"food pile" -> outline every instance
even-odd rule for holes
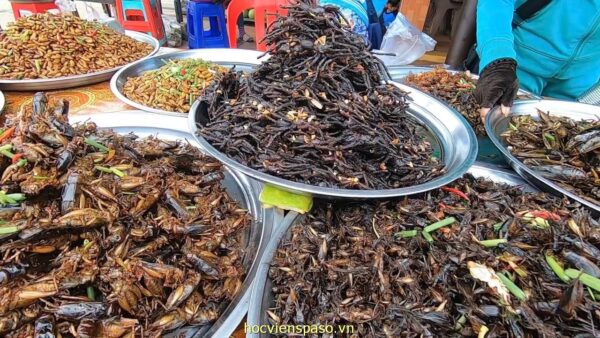
[[[118,33],[110,28],[97,22],[87,21],[71,15],[55,15],[48,13],[43,13],[20,18],[4,31],[0,32],[0,79],[9,79],[13,80],[53,78],[85,74],[113,68],[138,60],[148,55],[154,49],[149,44],[137,41],[125,35]]]
[[[99,131],[92,122],[71,127],[68,123],[68,102],[59,100],[51,104],[43,93],[36,93],[32,106],[7,120],[1,135],[0,223],[0,337],[161,337],[167,332],[189,325],[202,326],[212,324],[240,289],[246,272],[242,263],[250,216],[220,187],[223,171],[219,163],[186,144],[161,140],[155,137],[137,139],[134,134],[120,135],[108,130]]]
[[[583,209],[541,193],[525,193],[518,187],[497,184],[468,175],[449,186],[427,193],[423,197],[381,202],[322,203],[293,227],[280,244],[269,272],[272,283],[273,303],[267,314],[272,323],[294,325],[351,325],[354,329],[353,335],[336,333],[338,337],[596,337],[600,323],[600,224]]]
[[[468,72],[461,72],[451,73],[440,67],[436,67],[433,71],[407,75],[406,84],[415,87],[432,95],[439,99],[443,100],[463,115],[468,121],[475,131],[477,135],[486,135],[485,129],[479,113],[480,106],[476,101],[473,94],[476,84],[476,80],[474,80]]]
[[[432,145],[425,140],[420,123],[407,114],[408,96],[394,85],[382,83],[384,66],[368,51],[362,38],[342,27],[340,11],[334,7],[313,7],[307,0],[288,6],[288,15],[275,21],[265,39],[271,56],[252,73],[228,72],[206,91],[205,105],[208,110],[208,123],[204,126],[199,125],[199,134],[220,151],[246,166],[285,179],[317,186],[353,189],[388,189],[414,185],[429,181],[444,171],[441,161],[433,156]]]
[[[174,112],[187,113],[193,103],[203,92],[207,86],[211,83],[218,72],[224,72],[225,69],[213,63],[198,59],[181,59],[167,61],[164,66],[156,70],[146,72],[140,76],[128,78],[123,87],[123,92],[126,97],[134,101],[150,107],[167,111]]]
[[[577,121],[566,117],[554,116],[549,113],[538,111],[538,117],[526,115],[512,117],[507,131],[500,136],[508,144],[510,152],[528,166],[544,177],[553,181],[560,186],[600,206],[600,121]]]

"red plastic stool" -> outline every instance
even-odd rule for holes
[[[22,11],[27,11],[33,13],[43,13],[50,10],[55,10],[59,11],[59,8],[55,5],[54,0],[37,0],[39,1],[31,0],[20,0],[16,1],[10,1],[13,12],[15,19],[19,19],[22,15],[21,14]]]
[[[117,13],[117,19],[124,29],[147,33],[151,34],[154,37],[162,44],[166,43],[165,32],[161,15],[156,2],[151,2],[151,0],[116,0],[115,5]]]
[[[257,50],[262,51],[266,51],[266,44],[263,40],[266,35],[266,27],[270,26],[276,19],[276,14],[283,15],[287,15],[287,10],[280,7],[290,3],[286,0],[232,0],[226,10],[227,16],[227,26],[230,48],[237,48],[237,18],[243,14],[244,10],[253,8],[255,15],[255,38],[257,46]]]

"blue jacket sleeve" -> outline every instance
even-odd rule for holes
[[[476,30],[477,40],[477,52],[480,58],[480,64],[479,68],[481,72],[490,62],[500,58],[512,58],[516,60],[516,54],[514,46],[514,37],[512,31],[512,23],[516,0],[479,0],[477,6],[477,26]]]

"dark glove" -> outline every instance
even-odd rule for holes
[[[503,113],[509,112],[508,108],[512,106],[513,101],[516,96],[519,86],[516,74],[516,69],[517,65],[515,60],[510,58],[503,58],[494,61],[486,66],[478,79],[474,95],[475,99],[482,106],[481,113],[483,119],[492,106],[499,104],[503,105]]]

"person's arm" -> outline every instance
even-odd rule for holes
[[[480,58],[480,74],[474,94],[476,100],[481,106],[480,113],[483,120],[493,106],[500,104],[503,113],[508,114],[519,87],[516,72],[517,65],[514,44],[514,37],[512,31],[512,22],[515,9],[515,0],[479,0],[477,7],[477,52]]]
[[[514,45],[514,37],[512,31],[512,23],[516,0],[479,0],[477,4],[477,23],[476,27],[477,45],[477,52],[480,58],[480,64],[479,68],[481,72],[489,63],[495,60],[503,58],[511,58],[516,60],[516,55]]]

